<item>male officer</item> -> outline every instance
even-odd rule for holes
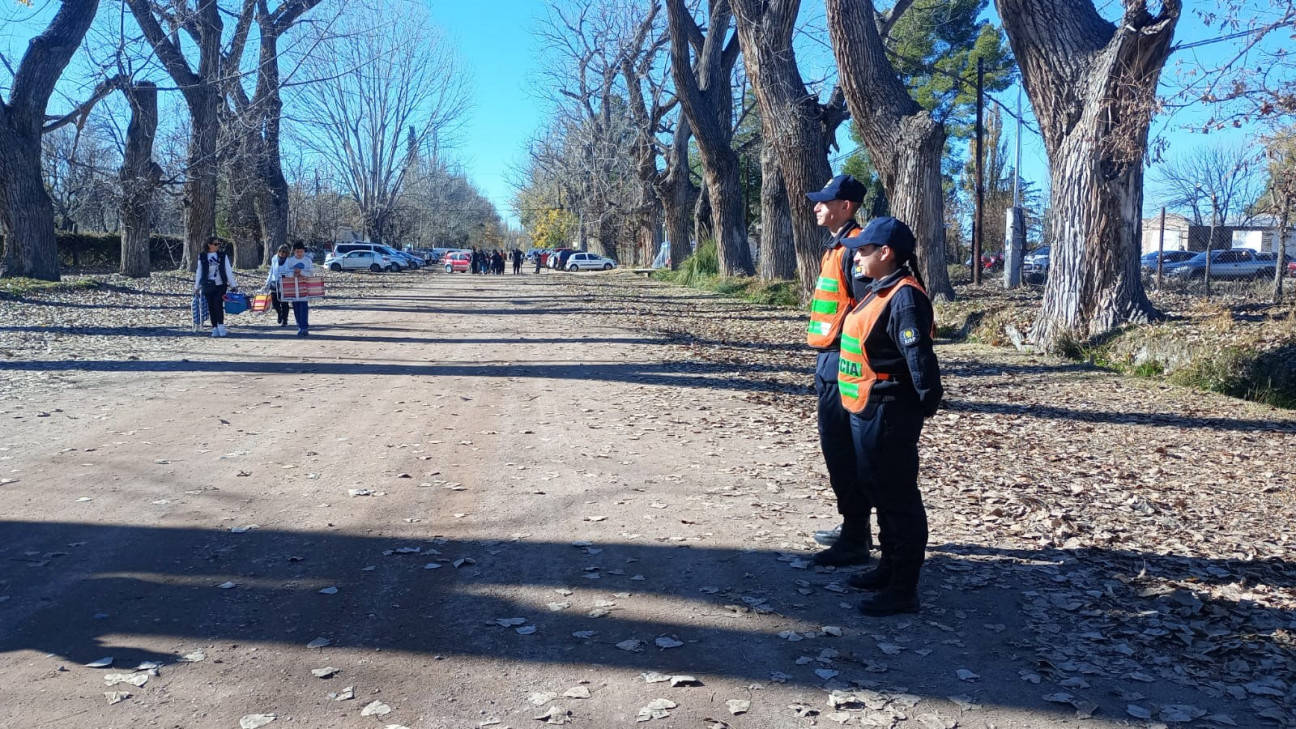
[[[811,318],[807,333],[807,344],[819,352],[816,363],[815,387],[818,398],[818,433],[831,484],[843,522],[837,529],[815,533],[816,541],[830,546],[812,557],[815,563],[827,566],[848,566],[868,563],[872,542],[869,518],[871,507],[864,484],[860,483],[852,437],[849,412],[842,406],[837,381],[842,325],[846,316],[866,294],[867,282],[858,280],[852,275],[853,261],[841,241],[861,229],[853,218],[864,198],[865,186],[850,175],[835,176],[821,191],[808,193],[806,197],[813,202],[817,223],[834,233],[824,248],[820,272],[811,307]]]

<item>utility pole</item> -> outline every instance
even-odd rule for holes
[[[1004,247],[1004,285],[1007,290],[1021,286],[1022,270],[1021,271],[1025,242],[1025,221],[1020,198],[1021,141],[1023,125],[1022,120],[1022,90],[1019,84],[1017,103],[1017,126],[1015,144],[1015,161],[1013,183],[1013,205],[1007,212]]]
[[[1166,208],[1162,207],[1160,214],[1160,222],[1158,246],[1158,253],[1156,273],[1156,290],[1160,292],[1162,284],[1163,268],[1164,246],[1166,215]]]
[[[982,282],[982,270],[981,259],[983,248],[983,227],[984,177],[983,164],[984,155],[983,142],[983,80],[984,72],[982,59],[978,57],[977,68],[975,135],[976,152],[975,165],[975,201],[972,262],[972,283],[978,285]]]
[[[1208,239],[1206,245],[1206,255],[1204,273],[1205,295],[1208,300],[1211,295],[1211,263],[1213,243],[1215,235],[1217,216],[1217,194],[1212,191],[1211,200],[1211,222]]]

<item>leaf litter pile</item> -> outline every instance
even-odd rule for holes
[[[1296,417],[1289,412],[1003,349],[938,342],[947,400],[923,431],[921,483],[932,526],[928,565],[923,578],[925,616],[953,606],[976,591],[999,591],[1012,596],[1011,625],[959,626],[964,630],[1018,633],[1013,643],[1026,665],[1013,677],[1048,703],[1071,706],[1082,719],[1099,709],[1153,726],[1192,722],[1223,726],[1296,726],[1296,568],[1291,527],[1296,485]],[[792,310],[765,307],[625,275],[564,278],[575,306],[596,309],[599,323],[657,334],[681,347],[669,370],[698,375],[756,405],[744,425],[801,441],[802,461],[818,470],[815,499],[831,499],[814,438],[813,355],[802,346],[806,318]],[[753,464],[748,476],[768,479],[776,464]],[[961,668],[957,676],[975,687],[979,675]],[[1099,691],[1100,676],[1112,687]],[[818,511],[836,515],[827,503]]]

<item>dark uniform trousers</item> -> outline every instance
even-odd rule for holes
[[[818,399],[818,434],[832,489],[836,497],[838,513],[862,530],[862,534],[856,534],[857,539],[872,547],[869,519],[872,506],[867,485],[862,479],[852,435],[851,414],[842,405],[837,382],[839,355],[838,351],[822,351],[817,358],[815,376],[815,388]]]
[[[903,590],[916,589],[928,539],[927,518],[917,483],[919,467],[918,441],[923,425],[923,417],[916,400],[912,404],[900,399],[887,398],[882,402],[870,402],[861,413],[850,415],[850,426],[854,433],[854,446],[862,480],[879,515],[879,540],[883,557],[879,568],[890,570],[892,587]]]

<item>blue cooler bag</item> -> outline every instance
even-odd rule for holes
[[[234,293],[228,293],[223,297],[225,313],[233,315],[241,314],[250,308],[250,304],[248,296],[239,291]]]

